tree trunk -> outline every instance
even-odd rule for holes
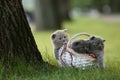
[[[4,63],[7,64],[10,62],[14,63],[16,61],[14,60],[19,58],[20,60],[23,59],[28,63],[32,62],[33,63],[38,63],[38,62],[42,63],[43,61],[43,60],[38,49],[33,36],[30,28],[26,18],[25,15],[22,5],[22,0],[0,0],[0,60],[4,60]]]

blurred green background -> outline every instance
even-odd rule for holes
[[[120,14],[120,1],[118,0],[23,0],[23,4],[26,14],[28,20],[37,44],[40,51],[43,57],[43,59],[55,65],[57,65],[57,62],[54,57],[53,51],[53,47],[50,39],[50,35],[56,30],[60,29],[64,29],[64,28],[68,29],[68,33],[71,37],[72,36],[77,33],[82,32],[87,32],[91,34],[99,36],[105,39],[106,39],[105,46],[105,61],[106,65],[109,61],[111,65],[114,63],[119,62],[120,64],[120,58],[119,60],[120,54],[119,55],[120,49],[120,41],[119,43],[120,36],[119,38],[120,30],[120,17],[119,12]]]
[[[94,18],[101,18],[101,17],[106,20],[116,22],[120,22],[120,15],[119,17],[120,9],[120,1],[118,0],[23,0],[23,4],[26,14],[28,20],[31,24],[34,23],[33,25],[35,25],[34,28],[35,29],[39,31],[46,30],[53,30],[62,29],[65,21],[70,21],[76,18],[81,18],[83,16]]]
[[[54,67],[52,66],[40,64],[40,66],[36,66],[36,64],[33,68],[32,66],[25,63],[21,60],[15,61],[17,63],[13,63],[13,65],[17,65],[12,67],[10,66],[2,67],[2,65],[0,65],[0,80],[120,80],[120,0],[22,0],[23,4],[26,15],[28,21],[34,37],[38,48],[42,56],[43,60],[48,62],[53,65],[54,65]],[[71,37],[75,34],[82,32],[86,32],[92,35],[100,36],[101,37],[106,40],[105,45],[105,51],[104,58],[105,68],[103,69],[98,68],[96,69],[88,69],[84,70],[72,68],[59,68],[57,61],[54,56],[53,50],[53,46],[50,38],[51,34],[58,29],[68,29],[68,33]],[[6,0],[5,3],[10,1]],[[19,0],[15,2],[17,2],[22,1],[20,0]],[[5,2],[3,1],[1,0],[0,2]],[[43,67],[45,68],[41,68],[41,66]],[[12,3],[11,6],[13,6]]]
[[[55,71],[49,71],[45,74],[44,75],[40,72],[33,77],[31,78],[35,80],[38,76],[44,80],[77,80],[75,79],[82,80],[120,80],[119,74],[120,74],[120,47],[120,13],[120,0],[23,0],[23,4],[26,14],[28,20],[32,31],[36,41],[38,47],[41,53],[44,60],[47,61],[52,64],[57,66],[58,65],[56,59],[55,61],[53,50],[53,46],[51,42],[50,36],[55,30],[67,28],[68,29],[68,33],[70,37],[77,33],[81,32],[85,32],[90,33],[90,34],[99,36],[106,40],[105,45],[105,55],[104,57],[105,69],[101,71],[102,70],[90,71],[91,72],[85,71],[84,72],[77,70],[66,69]],[[45,73],[44,71],[42,72]]]
[[[120,78],[119,73],[120,75],[120,53],[120,41],[119,43],[120,37],[119,38],[120,30],[120,23],[116,23],[107,21],[104,21],[102,18],[96,19],[85,17],[81,17],[79,18],[74,20],[70,22],[64,22],[63,27],[64,28],[68,29],[68,33],[70,36],[70,37],[77,33],[81,32],[85,32],[90,33],[90,34],[99,36],[105,39],[106,40],[105,45],[105,52],[104,57],[105,69],[101,70],[102,69],[94,70],[86,70],[84,71],[76,69],[71,69],[67,68],[54,70],[55,69],[50,69],[46,71],[47,73],[47,74],[43,72],[40,70],[38,75],[37,73],[36,75],[44,80],[79,80],[119,80]],[[33,34],[35,38],[36,42],[44,60],[50,63],[51,64],[58,66],[57,61],[58,60],[55,60],[53,51],[53,47],[50,39],[50,35],[54,32],[54,30],[48,31],[37,31],[33,30]],[[36,77],[31,77],[36,79],[38,78]],[[39,74],[42,74],[42,76],[40,75]]]

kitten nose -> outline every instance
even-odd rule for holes
[[[65,40],[62,41],[65,42]]]

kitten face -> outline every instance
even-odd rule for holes
[[[84,40],[80,40],[73,42],[72,47],[73,50],[78,53],[92,53],[96,55],[99,65],[101,68],[104,68],[104,60],[103,56],[104,58],[104,53],[103,48],[104,50],[104,44],[105,40],[103,40],[100,38],[92,36],[89,40],[85,41]]]
[[[66,30],[58,30],[51,35],[51,39],[54,45],[54,54],[56,59],[58,60],[59,58],[59,53],[58,53],[60,48],[64,45],[67,44],[67,43],[69,39],[69,37]]]
[[[75,52],[82,53],[86,53],[88,51],[89,47],[89,45],[87,41],[83,40],[79,40],[74,42],[73,41],[72,48]]]
[[[53,42],[54,45],[58,47],[61,47],[62,45],[67,44],[67,43],[69,39],[68,34],[67,35],[66,30],[58,30],[52,34],[51,38]]]
[[[104,53],[103,48],[104,50],[104,44],[105,40],[100,39],[102,38],[94,37],[95,36],[92,37],[88,40],[87,41],[81,40],[76,41],[72,44],[72,48],[75,52],[79,53],[83,53],[81,52],[86,53],[92,53],[96,55],[100,68],[104,68],[104,60],[103,56],[104,58]]]
[[[75,52],[82,53],[91,53],[97,50],[100,51],[102,51],[104,48],[104,40],[101,39],[93,36],[94,37],[92,37],[88,40],[87,41],[83,40],[79,40],[74,42],[73,41],[72,48]]]
[[[91,37],[88,41],[88,42],[90,46],[90,50],[103,50],[104,48],[104,42],[106,41],[99,38],[92,36],[94,37]]]

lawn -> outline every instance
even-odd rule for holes
[[[62,26],[64,26],[62,27],[68,29],[68,34],[71,36],[77,33],[81,32],[85,32],[102,37],[103,38],[106,40],[105,45],[105,58],[104,56],[105,69],[101,70],[102,69],[96,69],[92,70],[88,69],[83,71],[83,70],[78,69],[64,68],[54,68],[48,67],[45,69],[34,69],[31,67],[25,68],[24,69],[25,65],[21,65],[8,76],[7,77],[6,79],[13,80],[120,80],[120,41],[120,23],[114,23],[106,22],[101,19],[92,19],[84,17],[80,17],[80,18],[73,20],[69,22],[65,22]],[[39,32],[33,31],[33,34],[35,38],[36,42],[44,60],[58,67],[57,62],[54,57],[53,51],[53,47],[51,43],[50,36],[54,31],[43,31]],[[2,70],[1,68],[1,72],[0,74],[2,74]],[[0,77],[1,79],[1,75]]]

